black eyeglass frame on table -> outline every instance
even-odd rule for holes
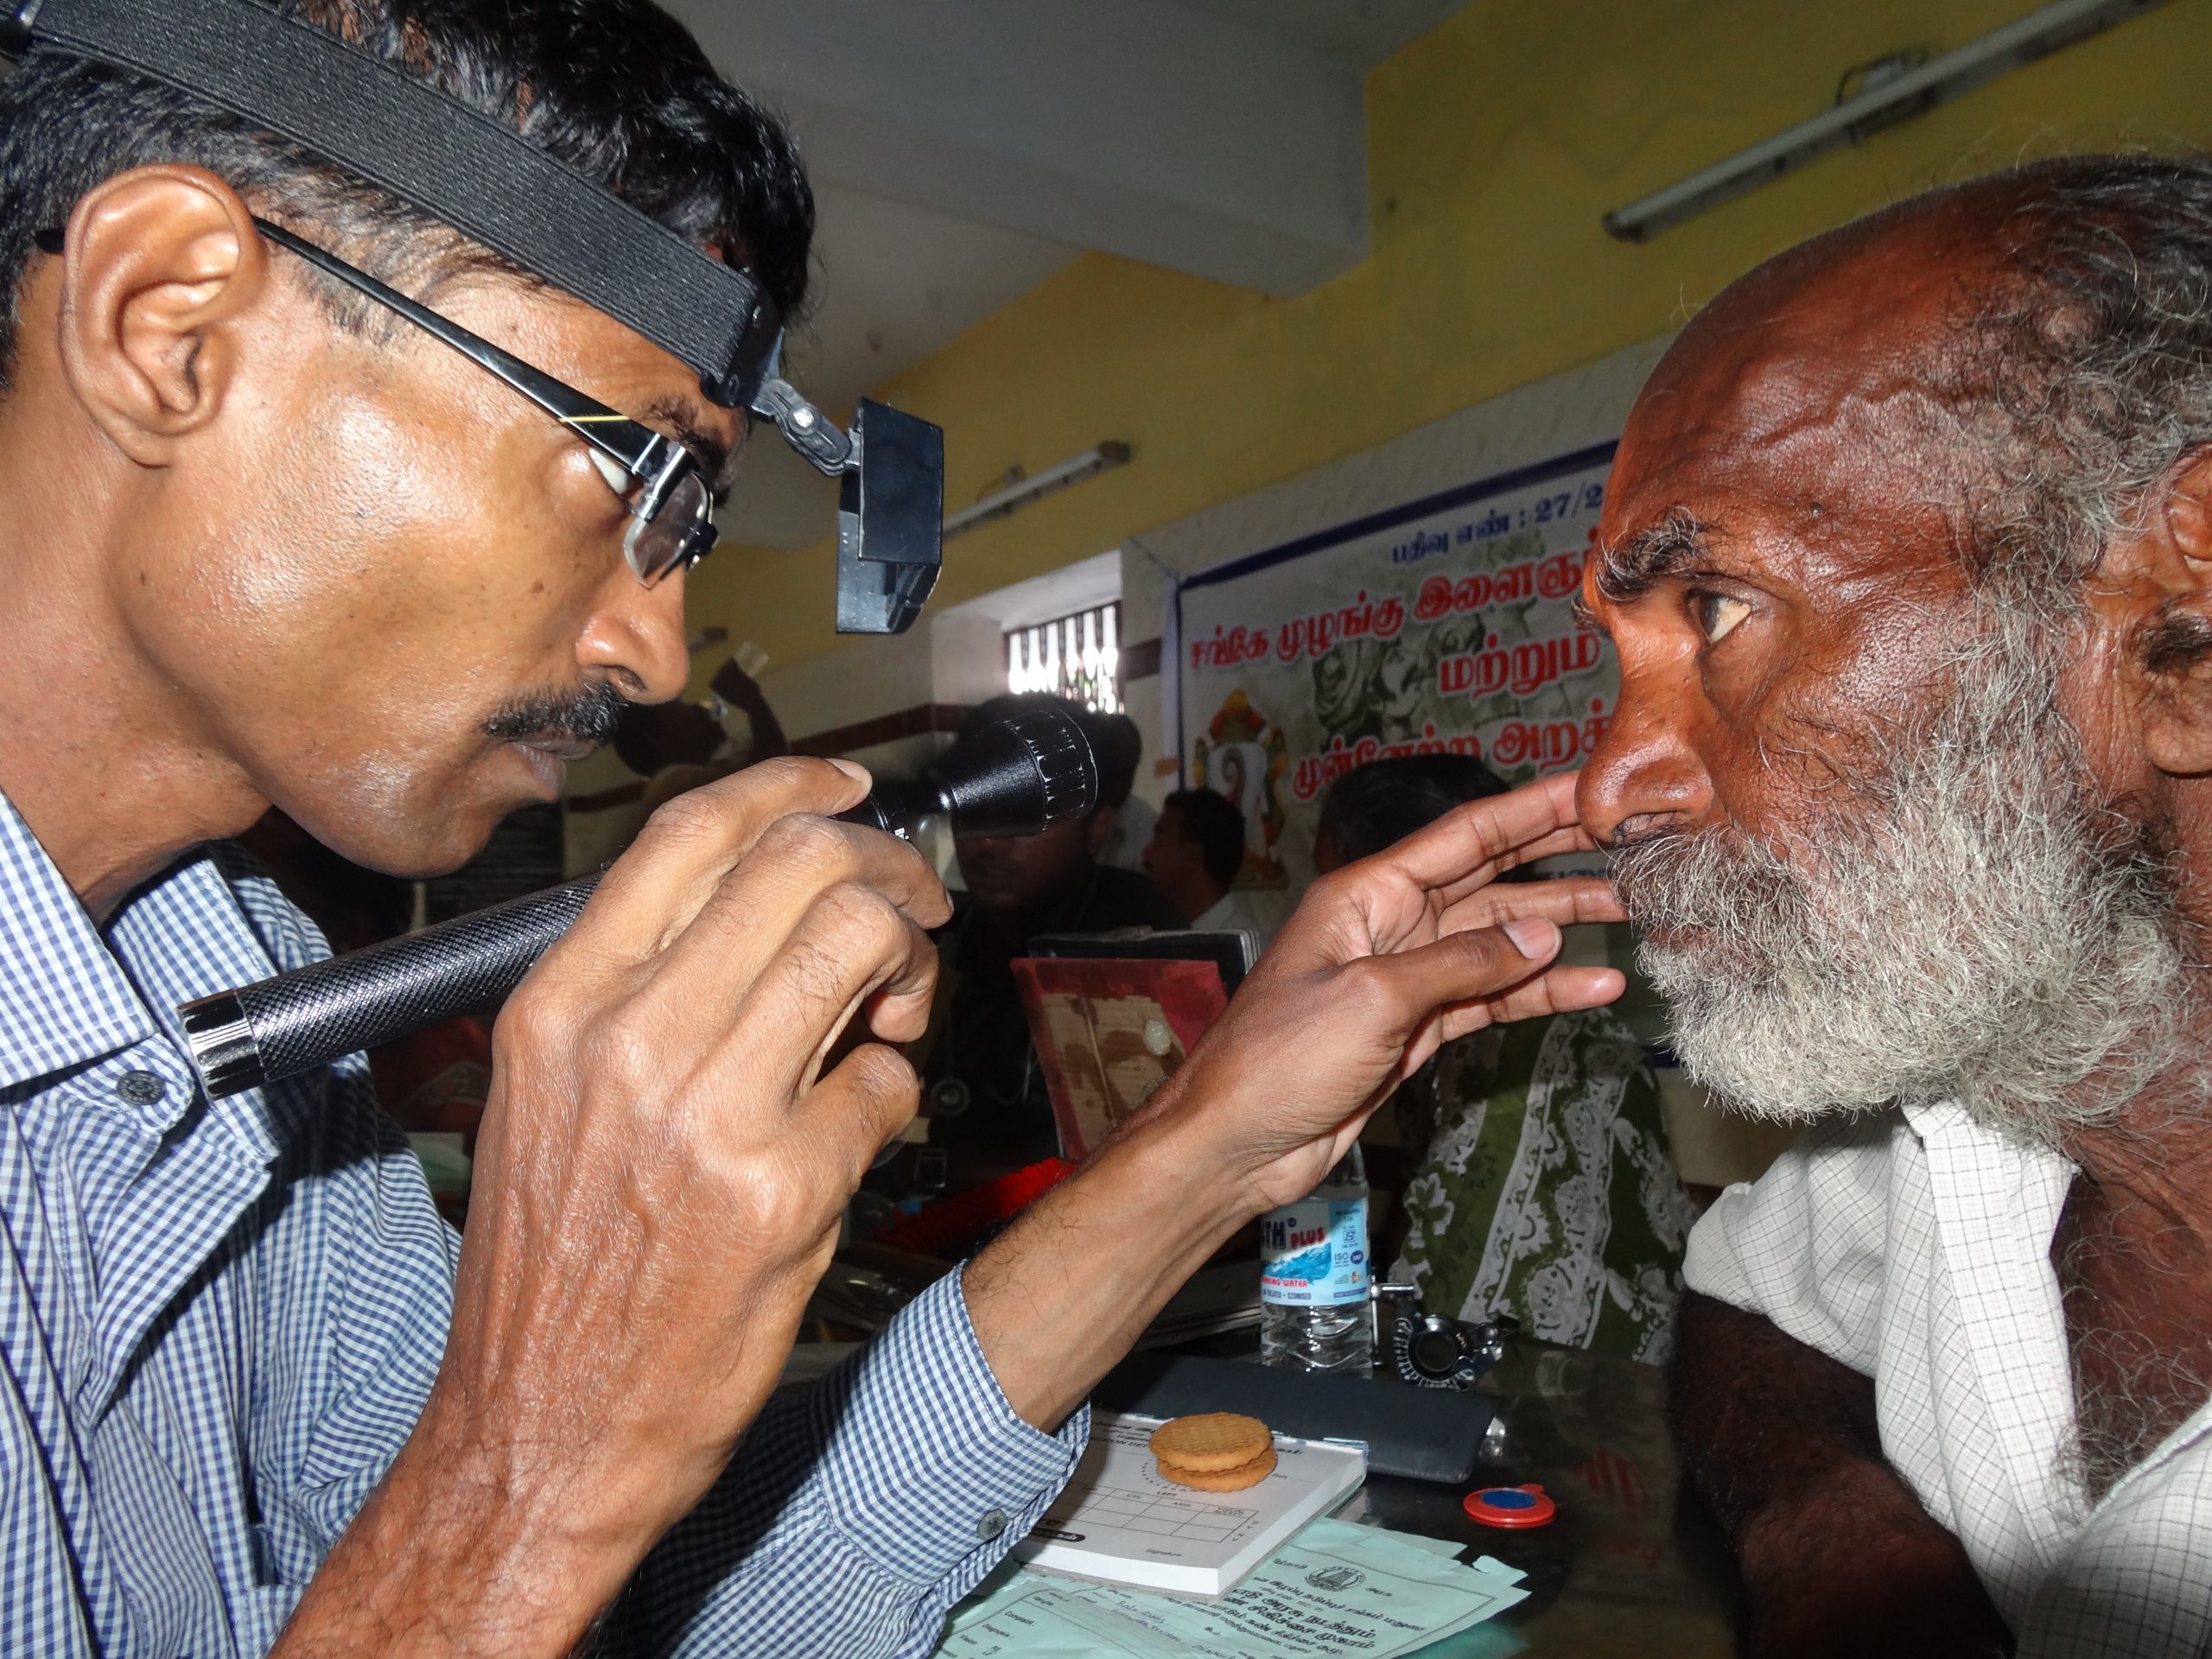
[[[690,568],[711,550],[718,535],[711,518],[712,493],[696,455],[657,430],[608,408],[287,229],[257,217],[253,221],[263,236],[412,323],[483,368],[569,429],[592,449],[613,461],[639,487],[627,500],[632,518],[623,540],[626,560],[640,582],[650,588],[675,569]],[[36,246],[51,256],[64,251],[65,232],[54,227],[36,233]]]

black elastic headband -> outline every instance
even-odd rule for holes
[[[32,47],[111,64],[194,94],[272,131],[432,215],[518,266],[636,331],[697,371],[705,395],[727,408],[749,407],[781,334],[778,309],[757,283],[492,119],[320,29],[253,0],[23,0],[0,22],[0,52],[18,58]]]

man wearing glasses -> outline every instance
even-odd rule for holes
[[[660,814],[502,1015],[467,1243],[446,1230],[356,1059],[296,1081],[210,1102],[184,1056],[176,1004],[311,959],[321,941],[224,843],[274,804],[346,857],[393,873],[451,868],[610,732],[619,708],[683,686],[684,571],[711,542],[711,492],[745,428],[671,352],[298,146],[162,83],[36,44],[0,89],[0,493],[9,642],[0,677],[0,1654],[567,1653],[595,1630],[609,1649],[818,1655],[926,1652],[949,1606],[1025,1531],[1081,1448],[1084,1395],[1190,1269],[1247,1218],[1313,1185],[1400,1076],[1476,1024],[1606,1001],[1618,975],[1550,966],[1560,923],[1618,914],[1599,882],[1488,886],[1515,861],[1586,843],[1565,780],[1503,800],[1325,884],[1149,1117],[817,1390],[768,1398],[843,1205],[871,1155],[913,1110],[915,1079],[891,1046],[922,1028],[945,895],[902,843],[830,820],[864,793],[856,768],[780,760],[694,792]],[[505,128],[754,280],[785,316],[803,302],[812,206],[788,140],[642,0],[314,0],[304,17]]]

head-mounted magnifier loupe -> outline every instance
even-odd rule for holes
[[[850,432],[839,429],[776,373],[779,353],[749,406],[753,416],[772,423],[790,446],[826,475],[840,480],[836,571],[836,630],[847,633],[902,633],[911,626],[931,592],[940,568],[943,510],[943,441],[940,428],[874,400],[860,401]]]
[[[35,49],[105,63],[178,87],[266,129],[426,212],[524,270],[632,328],[695,369],[708,397],[767,422],[813,466],[839,481],[836,626],[840,632],[894,634],[910,628],[933,588],[942,559],[943,434],[931,423],[868,399],[859,404],[850,431],[840,429],[781,377],[782,317],[759,284],[494,121],[301,19],[253,0],[20,0],[0,17],[0,54],[16,59]]]

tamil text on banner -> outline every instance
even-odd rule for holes
[[[1248,830],[1243,886],[1293,893],[1310,880],[1315,817],[1329,784],[1359,766],[1389,756],[1446,752],[1478,756],[1510,784],[1578,765],[1603,733],[1617,697],[1618,671],[1599,636],[1578,627],[1571,609],[1599,523],[1612,444],[1478,482],[1187,577],[1177,590],[1181,755],[1186,782],[1221,791],[1244,812]]]

